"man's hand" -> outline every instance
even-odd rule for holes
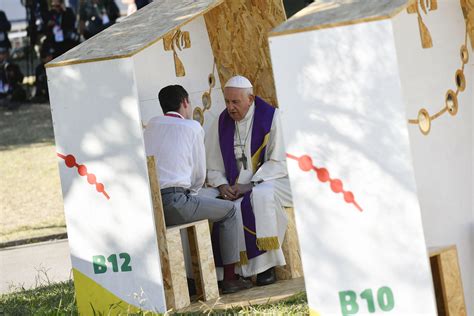
[[[223,199],[232,201],[238,198],[237,197],[235,190],[232,187],[227,184],[223,184],[218,187],[220,194]]]
[[[245,184],[238,184],[238,183],[231,187],[234,191],[236,194],[236,198],[240,198],[242,196],[246,193],[252,190],[252,186],[253,187],[251,183]]]

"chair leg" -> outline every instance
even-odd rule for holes
[[[217,283],[217,278],[210,236],[210,232],[208,222],[201,222],[192,227],[191,226],[187,233],[193,236],[189,238],[195,240],[195,246],[191,246],[191,252],[195,251],[192,257],[197,257],[199,264],[199,277],[194,277],[200,280],[196,283],[201,283],[203,297],[205,301],[211,300],[219,297],[219,293]]]
[[[186,307],[190,305],[190,301],[188,289],[184,259],[183,248],[182,246],[180,230],[176,229],[177,230],[168,230],[166,234],[167,234],[167,243],[169,251],[169,262],[171,269],[171,274],[172,286],[174,297],[174,306],[169,306],[169,308],[173,308],[177,310]]]

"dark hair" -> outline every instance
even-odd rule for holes
[[[184,100],[188,100],[188,94],[186,90],[182,86],[178,85],[171,85],[165,87],[161,89],[158,95],[159,101],[164,114],[170,111],[178,111],[181,105]]]

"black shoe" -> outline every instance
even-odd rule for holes
[[[259,286],[269,285],[274,283],[276,282],[276,278],[275,269],[274,267],[271,268],[258,274],[257,275],[256,284]]]
[[[230,281],[226,280],[222,281],[222,285],[221,290],[222,288],[222,294],[228,294],[235,293],[242,290],[251,288],[253,286],[251,282],[243,279],[238,279],[234,280],[230,280]]]

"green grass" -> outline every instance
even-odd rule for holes
[[[26,290],[20,287],[15,288],[13,293],[7,294],[0,296],[0,315],[10,316],[37,315],[78,315],[78,311],[75,302],[75,298],[73,281],[67,281],[65,282],[43,285],[31,290]],[[301,315],[309,315],[306,296],[305,293],[299,293],[289,299],[273,304],[258,305],[232,309],[211,311],[204,313],[206,315]],[[170,315],[204,315],[201,313],[170,313]],[[138,315],[152,315],[145,312]],[[119,315],[133,315],[126,313],[122,313]]]
[[[0,296],[0,315],[10,316],[37,315],[77,315],[77,308],[75,302],[74,286],[72,281],[66,281],[68,282],[54,283],[56,284],[43,285],[31,290],[26,290],[19,287],[15,288],[13,293]]]

